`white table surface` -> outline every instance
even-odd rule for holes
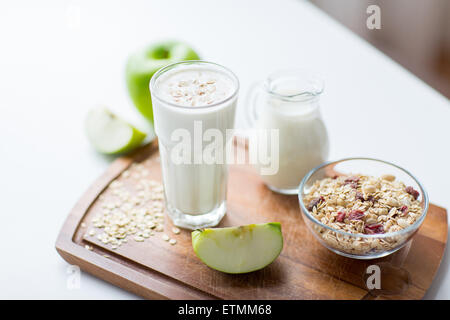
[[[105,104],[132,121],[143,124],[128,98],[124,78],[124,67],[127,56],[131,51],[157,39],[175,38],[187,41],[200,52],[203,58],[223,64],[235,71],[241,82],[241,103],[250,84],[277,69],[288,67],[306,67],[320,72],[325,76],[326,88],[322,100],[322,111],[330,134],[332,159],[354,155],[363,155],[389,160],[407,168],[420,178],[428,190],[432,202],[450,209],[448,165],[450,161],[450,101],[307,2],[293,0],[163,1],[56,1],[4,1],[0,5],[0,158],[2,169],[0,181],[1,219],[0,298],[135,299],[134,295],[87,274],[82,273],[80,289],[67,289],[67,263],[57,254],[54,245],[59,230],[72,207],[87,188],[110,164],[111,158],[102,156],[93,151],[84,134],[83,121],[88,109],[96,104]],[[447,272],[450,256],[446,254],[437,276],[426,298],[450,298],[450,276]],[[241,126],[244,105],[240,103],[237,122]]]

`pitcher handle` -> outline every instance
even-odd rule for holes
[[[257,106],[256,101],[258,97],[262,90],[262,86],[260,82],[254,82],[250,87],[247,94],[245,102],[246,110],[245,109],[246,120],[249,127],[254,127],[255,123],[258,118],[258,114],[256,106]]]

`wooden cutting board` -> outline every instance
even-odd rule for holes
[[[56,249],[63,258],[71,264],[77,265],[83,270],[122,288],[149,299],[378,299],[421,299],[431,284],[443,256],[447,239],[447,214],[445,209],[432,205],[422,226],[409,244],[397,252],[382,259],[367,261],[350,259],[334,254],[322,246],[307,229],[300,213],[297,196],[277,195],[266,188],[253,168],[247,164],[230,166],[228,192],[228,212],[219,226],[230,226],[277,221],[281,222],[284,239],[284,247],[280,256],[269,266],[259,271],[241,275],[229,275],[210,269],[200,261],[192,250],[190,233],[187,229],[174,236],[178,243],[173,246],[161,239],[161,234],[156,234],[142,242],[129,241],[115,250],[92,237],[87,240],[83,237],[87,231],[94,215],[101,210],[99,196],[110,197],[107,185],[135,162],[142,163],[148,170],[148,178],[161,181],[161,174],[157,142],[153,142],[129,156],[117,159],[108,169],[87,191],[74,207],[61,230],[56,243]],[[369,293],[365,285],[366,267],[377,263],[385,273],[389,289],[376,293]],[[170,230],[173,226],[166,216],[165,229]],[[235,141],[235,148],[246,148],[245,144]],[[86,244],[93,250],[86,250]]]

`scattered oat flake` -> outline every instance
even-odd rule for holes
[[[153,229],[159,232],[164,231],[164,192],[163,185],[158,181],[149,179],[141,176],[146,176],[149,172],[145,165],[150,164],[147,160],[144,164],[133,164],[115,180],[111,182],[109,186],[99,198],[103,199],[101,206],[95,214],[91,222],[93,228],[89,228],[84,235],[85,237],[94,236],[102,243],[109,246],[113,251],[123,244],[128,242],[126,237],[131,237],[137,242],[143,242],[147,238],[154,235]],[[123,179],[129,176],[139,178],[136,184],[126,185],[117,179]]]
[[[172,231],[174,234],[179,234],[180,233],[180,229],[176,227],[174,227],[173,226]]]
[[[174,239],[170,239],[169,243],[172,245],[174,245],[178,242]]]

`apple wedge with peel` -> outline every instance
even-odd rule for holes
[[[139,146],[145,138],[146,134],[137,129],[133,126],[120,118],[107,109],[101,107],[90,110],[86,118],[85,125],[87,135],[89,140],[98,151],[105,154],[119,154],[128,152]]]
[[[192,242],[193,248],[197,256],[207,265],[212,268],[222,272],[234,274],[252,272],[263,268],[275,260],[279,255],[283,247],[283,240],[280,223],[272,222],[274,223],[254,224],[236,227],[218,228],[212,228],[192,231]]]

